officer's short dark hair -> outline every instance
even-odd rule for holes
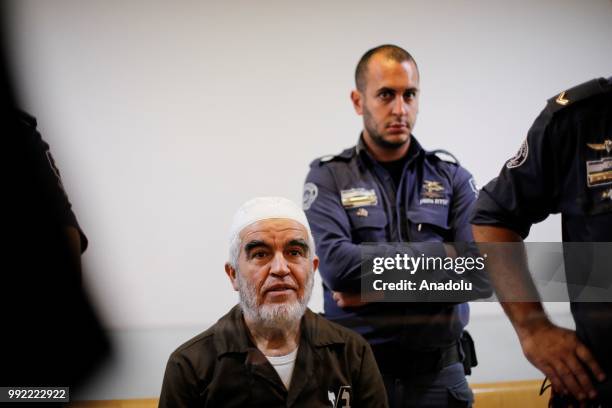
[[[391,44],[384,44],[368,50],[361,58],[358,63],[355,72],[355,81],[357,89],[362,92],[365,91],[366,85],[366,75],[370,59],[376,54],[383,53],[385,57],[399,63],[407,61],[413,63],[416,68],[418,74],[418,67],[412,55],[401,47]]]

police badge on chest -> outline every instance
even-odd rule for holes
[[[445,188],[441,181],[424,180],[421,191],[421,195],[419,203],[422,205],[425,204],[430,204],[448,206],[449,200],[445,196]]]

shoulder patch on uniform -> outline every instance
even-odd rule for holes
[[[318,194],[318,188],[315,184],[311,182],[304,183],[303,194],[303,210],[305,211],[309,210],[311,206],[317,198]]]
[[[474,193],[476,198],[478,198],[479,194],[479,188],[477,183],[474,177],[472,177],[469,179],[469,183],[470,187]]]
[[[569,89],[563,91],[549,99],[547,105],[547,109],[552,113],[556,112],[579,101],[604,92],[609,88],[607,81],[602,78],[597,79],[593,79]]]
[[[506,163],[506,167],[509,169],[515,168],[521,166],[526,160],[528,156],[529,151],[527,139],[525,139],[521,145],[517,153],[510,159]]]
[[[315,160],[311,163],[311,166],[318,165],[323,165],[323,164],[338,160],[345,160],[345,161],[349,160],[353,155],[355,149],[354,147],[345,150],[338,154],[334,155],[326,155],[319,158]]]
[[[447,151],[442,149],[439,149],[429,152],[434,155],[441,160],[446,162],[455,164],[459,165],[459,161],[458,160],[454,155]]]

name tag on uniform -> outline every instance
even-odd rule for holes
[[[612,183],[612,157],[607,157],[600,160],[586,161],[587,179],[587,185],[590,187],[594,187],[608,184]]]
[[[371,189],[359,188],[352,188],[354,189],[341,190],[341,201],[344,208],[353,208],[367,206],[374,206],[378,204],[378,199],[375,190]]]

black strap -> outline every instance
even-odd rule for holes
[[[420,350],[408,349],[395,344],[391,344],[373,345],[372,348],[381,373],[400,378],[407,378],[412,376],[439,372],[443,368],[463,360],[459,350],[458,343],[451,344],[451,346],[426,350]]]
[[[470,375],[472,370],[470,369],[478,365],[474,341],[468,331],[464,330],[460,339],[461,351],[463,356],[462,360],[465,374]]]

